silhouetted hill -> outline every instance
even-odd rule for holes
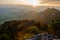
[[[47,9],[41,12],[40,13],[39,15],[41,23],[42,22],[44,22],[48,24],[52,19],[56,19],[56,18],[60,17],[60,11],[58,9],[52,8],[47,8]]]
[[[36,22],[32,20],[13,20],[13,21],[7,21],[2,24],[2,25],[0,25],[0,40],[24,40],[24,39],[29,39],[29,38],[34,37],[35,40],[35,37],[34,36],[36,35],[37,36],[38,35],[38,38],[37,37],[36,38],[40,40],[40,37],[44,38],[44,37],[48,37],[48,36],[51,37],[51,35],[54,35],[52,36],[53,39],[53,36],[55,37],[55,36],[57,36],[57,38],[60,38],[60,26],[57,25],[60,25],[60,22],[59,21],[60,21],[60,19],[58,19],[59,21],[56,21],[56,23],[52,24],[54,26],[48,27],[48,25],[45,26],[41,26],[41,24],[39,22]],[[42,33],[48,33],[49,35],[46,36],[45,34]],[[38,34],[42,34],[42,36],[39,35]],[[51,25],[50,23],[49,25]],[[54,24],[56,24],[55,26]],[[56,23],[57,23],[57,24]],[[57,26],[57,27],[56,26]],[[59,29],[59,30],[58,29]],[[55,31],[56,30],[56,31]],[[57,33],[56,33],[57,32]],[[44,35],[45,35],[45,36]],[[50,36],[49,35],[50,35]],[[43,36],[43,37],[42,36]],[[32,38],[33,39],[33,38]],[[48,38],[47,39],[48,39]]]

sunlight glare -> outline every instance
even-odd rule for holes
[[[39,5],[39,1],[37,0],[30,0],[29,3],[30,1],[30,6],[31,4],[34,8],[35,7]]]
[[[20,3],[26,5],[30,5],[34,7],[38,6],[40,3],[40,1],[38,0],[20,0]]]

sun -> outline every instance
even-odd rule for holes
[[[31,5],[34,6],[34,7],[39,5],[39,1],[37,0],[35,0],[31,2]]]
[[[33,5],[31,6],[35,7],[39,5],[39,1],[37,0],[31,0],[29,1],[30,5]]]

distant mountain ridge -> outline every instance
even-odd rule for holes
[[[47,8],[47,9],[41,12],[40,12],[39,16],[41,21],[43,21],[48,24],[50,21],[59,17],[60,17],[60,10],[53,8]]]
[[[30,11],[30,12],[25,13],[24,17],[27,19],[35,20],[36,21],[40,21],[40,22],[48,24],[50,21],[59,17],[60,17],[60,10],[53,8],[47,8],[47,9],[41,12]]]

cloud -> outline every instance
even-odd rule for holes
[[[60,1],[60,0],[39,0],[42,1]]]
[[[39,0],[43,2],[41,3],[60,3],[60,0]]]
[[[39,0],[42,1],[41,4],[48,4],[54,6],[60,6],[60,0]]]

